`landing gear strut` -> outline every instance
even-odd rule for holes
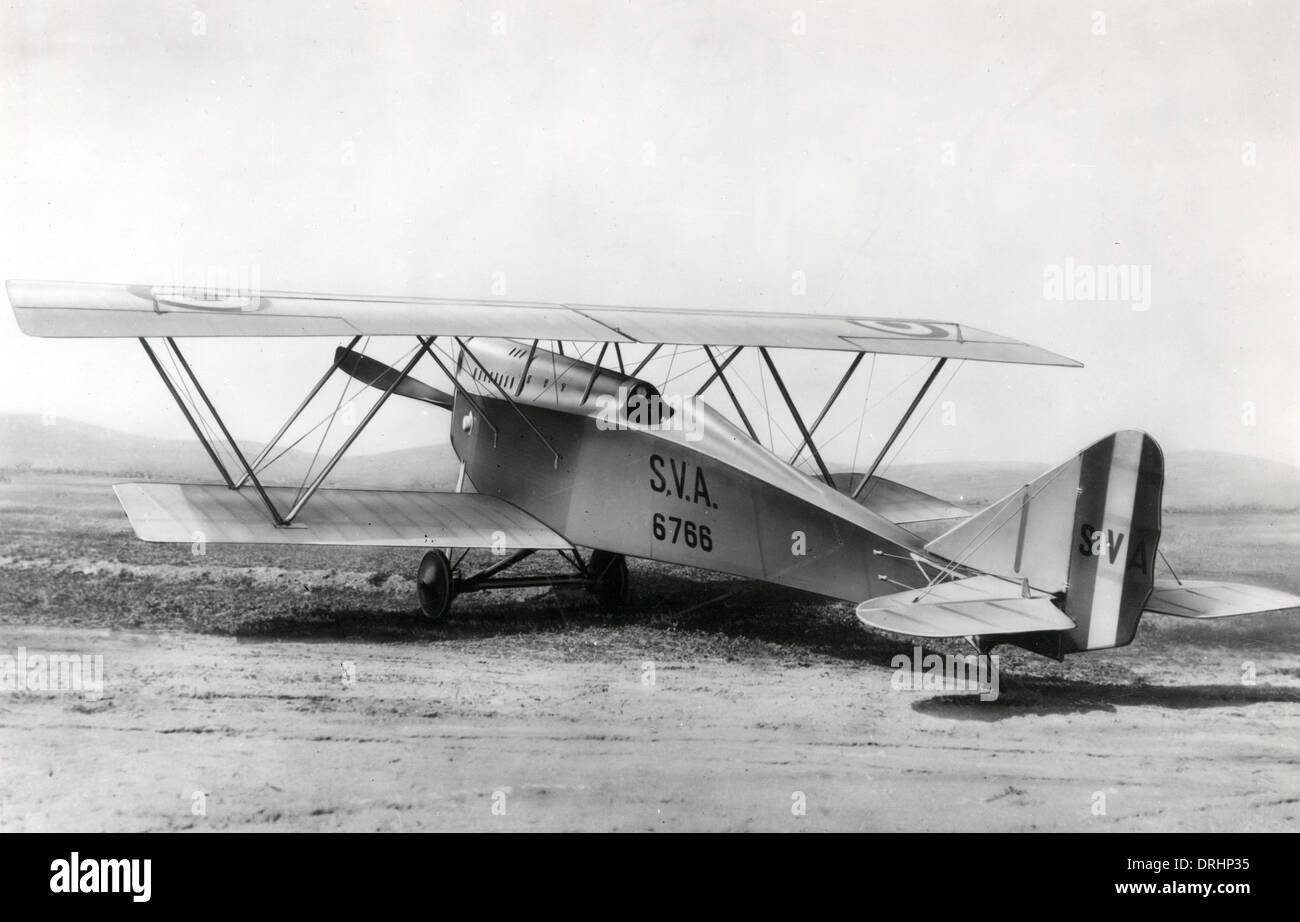
[[[630,594],[630,578],[625,556],[608,551],[593,550],[585,563],[576,549],[569,553],[557,552],[577,573],[500,576],[502,572],[534,554],[533,549],[523,549],[469,576],[461,577],[458,564],[454,567],[442,550],[431,550],[424,555],[417,574],[417,592],[422,615],[433,622],[447,619],[453,599],[459,594],[497,588],[545,587],[560,585],[582,586],[593,594],[604,611],[616,612],[625,604]]]

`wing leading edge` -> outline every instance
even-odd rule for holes
[[[751,346],[897,354],[995,362],[1081,367],[1076,361],[1007,337],[952,322],[764,312],[729,312],[510,301],[380,297],[272,292],[212,295],[139,285],[9,280],[5,286],[20,328],[29,335],[45,337],[230,337],[396,335],[478,336],[546,340],[684,345]]]

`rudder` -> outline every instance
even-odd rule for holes
[[[1018,638],[1016,642],[1052,656],[1123,646],[1131,642],[1154,582],[1154,567],[1160,533],[1160,512],[1164,461],[1158,444],[1148,434],[1127,429],[1107,437],[928,544],[926,549],[962,566],[1016,580],[1027,580],[1032,588],[1054,594],[1060,607],[1075,623],[1075,628],[1039,638]]]

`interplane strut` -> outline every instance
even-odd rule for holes
[[[237,481],[218,454],[215,446],[182,396],[173,379],[146,338],[138,338],[146,354],[228,488],[236,491],[250,483],[278,528],[290,526],[378,411],[403,382],[425,354],[437,360],[430,347],[436,337],[416,337],[420,344],[413,356],[384,389],[382,394],[287,512],[281,513],[258,477],[258,468],[341,365],[342,357],[350,352],[361,337],[355,335],[346,348],[335,355],[335,360],[252,463],[249,462],[175,340],[169,336],[164,338],[168,349],[232,451],[242,470]]]

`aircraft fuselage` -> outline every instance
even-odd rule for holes
[[[528,380],[519,343],[476,340],[470,346],[484,368],[463,358],[453,409],[452,443],[475,489],[516,504],[577,545],[767,581],[854,602],[924,583],[910,553],[923,553],[921,539],[775,457],[701,400],[692,403],[690,424],[674,415],[649,426],[627,422],[609,391],[632,380],[611,372],[601,393],[593,388],[584,404],[568,389],[549,396],[535,389],[511,403],[481,380],[485,370],[506,386]],[[574,391],[591,376],[593,367],[538,349],[530,366],[534,375],[573,364]],[[475,380],[465,380],[465,369],[476,368]]]

